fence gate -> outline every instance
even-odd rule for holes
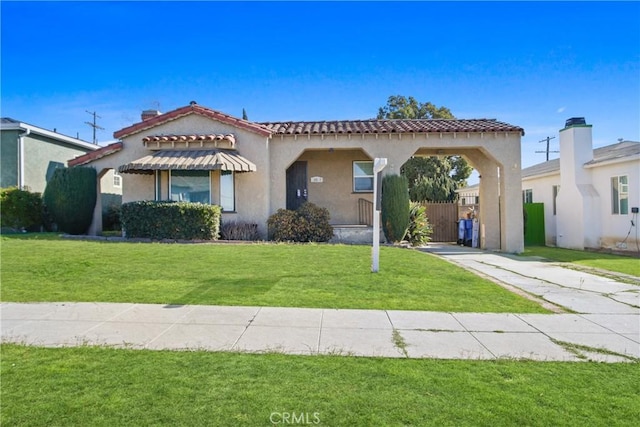
[[[457,233],[458,207],[457,203],[446,202],[444,203],[425,203],[427,217],[432,227],[433,231],[431,238],[431,242],[453,242],[457,241],[458,231]]]
[[[524,245],[529,246],[533,245],[540,246],[545,246],[545,234],[544,211],[544,203],[524,203]]]

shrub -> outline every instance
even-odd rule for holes
[[[114,231],[121,230],[121,222],[120,218],[121,214],[121,205],[113,204],[107,206],[103,213],[102,219],[103,229],[105,231]]]
[[[121,219],[122,227],[128,238],[170,239],[191,240],[216,240],[219,234],[221,210],[219,206],[196,203],[184,202],[156,201],[137,201],[123,204],[121,208]]]
[[[96,193],[97,175],[95,169],[88,167],[77,167],[75,168],[60,168],[55,170],[44,191],[44,203],[53,221],[57,225],[59,230],[71,234],[82,234],[86,232],[91,224],[96,200]]]
[[[413,246],[420,246],[428,243],[430,239],[433,230],[428,220],[426,213],[426,206],[416,202],[410,202],[410,218],[408,230],[404,238],[406,240]]]
[[[407,179],[403,176],[395,175],[385,175],[382,181],[382,201],[381,205],[382,223],[384,233],[388,241],[393,242],[398,242],[402,240],[406,233],[409,226],[409,199]]]
[[[220,238],[226,240],[235,240],[252,241],[259,240],[260,238],[257,227],[258,224],[242,222],[231,221],[229,222],[223,222],[220,228]]]
[[[325,242],[329,240],[333,237],[333,228],[329,223],[330,215],[328,210],[311,203],[307,202],[295,211],[290,210],[280,209],[274,214],[270,216],[267,222],[270,239],[277,241],[306,242]]]
[[[328,209],[320,207],[312,203],[307,202],[300,206],[296,212],[303,221],[301,222],[306,225],[306,234],[302,241],[319,242],[325,242],[330,240],[333,236],[333,227],[329,224],[330,216]]]
[[[44,213],[41,193],[33,193],[27,190],[23,190],[16,187],[0,189],[0,210],[1,214],[0,221],[2,227],[9,227],[18,230],[24,229],[31,231],[38,231],[42,226],[44,222]]]

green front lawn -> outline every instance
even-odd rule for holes
[[[570,263],[588,267],[596,268],[630,275],[640,277],[640,259],[629,256],[623,256],[603,253],[573,250],[560,248],[536,246],[526,247],[523,256],[538,256],[552,261]]]
[[[149,425],[265,426],[279,424],[350,426],[416,425],[451,426],[633,426],[640,420],[640,371],[638,363],[604,364],[581,362],[452,361],[363,358],[333,356],[289,356],[278,354],[261,355],[222,353],[125,350],[86,347],[53,349],[5,345],[1,349],[2,401],[0,424],[39,426],[62,425],[102,426]],[[307,422],[283,423],[283,417],[291,417]]]
[[[1,265],[2,285],[0,294],[2,301],[28,302],[43,301],[127,302],[173,304],[192,304],[417,310],[465,312],[510,312],[547,313],[541,307],[490,282],[434,256],[417,251],[390,247],[381,247],[379,274],[370,273],[371,248],[367,246],[263,244],[178,244],[97,242],[50,239],[50,234],[43,239],[36,237],[3,236]]]

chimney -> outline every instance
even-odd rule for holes
[[[559,133],[560,156],[559,160],[560,170],[560,190],[556,199],[557,207],[556,225],[557,241],[557,246],[565,248],[582,250],[586,247],[599,247],[598,241],[601,205],[600,197],[593,185],[591,171],[584,165],[593,159],[592,134],[592,125],[586,123],[585,119],[581,117],[567,119],[564,127]]]
[[[160,111],[156,110],[144,110],[141,115],[142,121],[145,121],[160,115],[161,113]]]
[[[576,117],[565,120],[565,128],[560,131],[560,156],[561,174],[565,174],[565,178],[570,178],[576,184],[583,184],[590,183],[590,176],[584,169],[584,164],[593,160],[592,133],[592,125],[586,124],[585,117]]]

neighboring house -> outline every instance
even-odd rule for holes
[[[577,249],[592,248],[604,248],[639,251],[637,208],[640,204],[640,142],[623,141],[593,150],[592,143],[592,126],[584,123],[584,119],[569,119],[565,128],[560,131],[560,158],[535,165],[522,170],[523,202],[544,203],[544,221],[546,245]]]
[[[478,214],[479,210],[480,203],[479,190],[480,184],[475,184],[455,190],[458,195],[458,208],[459,216],[462,217],[472,215],[474,216]]]
[[[57,168],[66,167],[68,159],[100,150],[100,146],[9,118],[0,118],[1,143],[0,150],[1,165],[0,174],[0,187],[18,187],[34,192],[43,193],[47,183]],[[112,170],[102,178],[102,185],[101,204],[107,207],[121,205],[122,183],[121,177]]]
[[[34,192],[43,192],[48,181],[56,168],[65,167],[68,160],[73,157],[97,150],[101,147],[82,140],[64,135],[9,118],[0,118],[1,150],[0,155],[1,159],[0,188],[15,187],[28,189]]]
[[[280,208],[294,209],[307,200],[329,210],[334,227],[363,223],[360,206],[373,200],[373,159],[387,157],[388,163],[382,174],[399,174],[401,166],[412,156],[457,154],[465,157],[483,176],[480,191],[483,202],[482,247],[516,253],[523,250],[521,197],[520,144],[523,128],[489,119],[467,120],[358,120],[256,123],[240,119],[193,103],[164,114],[151,110],[144,111],[140,122],[115,132],[113,136],[121,141],[69,161],[69,166],[88,165],[96,168],[100,176],[113,169],[122,174],[123,202],[142,200],[181,200],[217,204],[223,208],[222,220],[256,223],[262,236],[267,237],[266,220]],[[90,232],[99,233],[101,224],[95,220]]]

